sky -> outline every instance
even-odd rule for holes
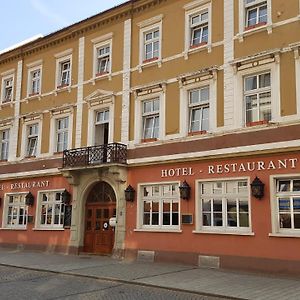
[[[10,0],[8,1],[1,1],[0,35],[0,51],[10,47],[23,41],[40,34],[44,35],[44,36],[55,31],[103,11],[125,2],[127,0]]]

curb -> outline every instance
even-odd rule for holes
[[[0,263],[0,266],[10,267],[19,269],[23,269],[27,270],[45,272],[55,274],[63,275],[67,275],[77,277],[87,278],[113,282],[126,284],[140,286],[157,288],[158,289],[168,290],[186,293],[202,296],[215,297],[224,299],[237,300],[248,300],[245,298],[240,298],[218,294],[201,292],[188,290],[180,288],[169,287],[152,284],[145,283],[133,281],[108,277],[99,276],[95,275],[89,275],[79,274],[67,271],[56,271],[38,268],[29,267],[23,266],[12,265],[8,264]]]

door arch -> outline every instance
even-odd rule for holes
[[[87,197],[85,211],[85,222],[84,245],[84,251],[86,252],[98,254],[111,254],[114,244],[114,228],[109,225],[109,219],[116,216],[116,197],[113,188],[107,183],[102,181],[95,184],[92,188]]]

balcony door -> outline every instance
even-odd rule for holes
[[[109,226],[109,219],[116,216],[116,199],[115,194],[111,186],[105,182],[100,182],[95,184],[87,197],[85,213],[85,226],[84,247],[84,251],[89,253],[100,254],[111,254],[113,249],[114,243],[114,228]]]
[[[104,145],[108,144],[109,136],[109,110],[107,109],[105,110],[97,111],[96,113],[95,128],[94,145],[96,146],[100,145]]]

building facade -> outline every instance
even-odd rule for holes
[[[1,99],[0,120],[1,145],[0,192],[1,201],[0,212],[0,242],[2,246],[77,253],[81,252],[114,254],[123,257],[162,261],[175,261],[205,266],[291,272],[299,272],[300,256],[298,249],[300,245],[300,63],[299,54],[300,4],[297,0],[197,0],[140,0],[130,1],[49,35],[0,54]]]

